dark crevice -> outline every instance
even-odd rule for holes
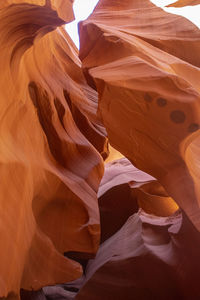
[[[113,187],[102,195],[98,200],[100,212],[101,236],[101,243],[108,239],[120,229],[125,223],[130,216],[137,212],[139,208],[138,206],[137,199],[132,196],[131,190],[128,184],[121,184]],[[124,203],[124,198],[126,200]]]
[[[65,109],[64,107],[58,98],[56,98],[55,100],[54,98],[54,103],[59,119],[64,129],[65,129],[64,122],[63,124],[63,120],[65,113]]]
[[[20,293],[21,300],[45,300],[47,299],[43,291],[42,290],[36,291],[29,291],[22,289],[21,288]]]
[[[53,112],[50,104],[50,100],[46,91],[45,91],[40,88],[38,88],[35,82],[30,82],[29,87],[28,86],[29,90],[30,97],[37,111],[38,118],[43,129],[46,135],[51,152],[54,157],[61,165],[65,166],[66,164],[66,160],[63,153],[62,152],[62,144],[60,139],[53,125],[52,124],[52,116]]]
[[[63,90],[63,93],[68,105],[71,112],[72,112],[72,104],[70,96],[67,90]]]
[[[85,271],[89,260],[94,258],[94,254],[85,253],[73,251],[68,251],[70,252],[65,252],[64,255],[68,258],[73,260],[76,261],[82,265],[83,271],[85,275]]]
[[[89,73],[89,70],[86,68],[84,68],[83,71],[83,73],[88,85],[92,88],[97,91],[96,83],[95,82],[93,78]]]
[[[86,138],[96,149],[102,156],[104,160],[108,157],[108,142],[106,138],[102,135],[98,133],[97,132],[86,116],[77,108],[77,106],[72,103],[69,93],[65,90],[64,89],[63,93],[65,97],[66,101],[73,116],[73,118],[76,124],[80,131]]]

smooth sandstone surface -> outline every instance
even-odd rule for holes
[[[46,296],[52,300],[58,299],[62,300],[66,299],[70,300],[75,299],[103,299],[107,300],[112,299],[142,299],[183,300],[198,299],[200,295],[198,285],[198,280],[200,272],[199,255],[200,238],[199,233],[186,216],[177,210],[165,217],[147,213],[137,205],[138,199],[136,194],[129,193],[131,188],[130,178],[132,178],[135,185],[146,182],[156,182],[156,180],[147,174],[133,167],[127,159],[120,159],[108,164],[105,169],[105,173],[100,185],[99,194],[100,192],[99,203],[101,222],[101,244],[99,249],[95,258],[88,261],[83,276],[78,280],[54,287],[47,287],[43,289]],[[152,199],[153,201],[152,209],[155,209],[155,194],[151,194],[147,202]],[[126,171],[127,176],[125,177],[122,171]],[[157,213],[160,207],[157,204]],[[118,177],[117,182],[113,179]]]
[[[183,17],[169,14],[146,0],[100,0],[92,15],[79,25],[80,39],[80,53],[64,29],[64,24],[73,20],[72,0],[5,0],[0,2],[0,174],[1,178],[0,195],[0,300],[65,300],[69,299],[100,300],[133,299],[133,295],[139,300],[191,300],[200,298],[199,288],[200,208],[199,158],[200,100],[199,82],[200,76],[200,30]],[[194,5],[198,2],[182,0],[173,5]]]
[[[136,177],[136,171],[126,159],[121,159],[117,161],[113,161],[112,167],[107,166],[100,186],[101,194],[99,201],[101,220],[101,229],[104,236],[101,240],[101,245],[94,260],[89,260],[82,278],[62,286],[44,288],[45,293],[51,300],[62,299],[62,295],[66,295],[66,299],[92,299],[97,300],[103,299],[107,300],[112,299],[155,299],[170,300],[168,299],[181,300],[198,299],[200,296],[198,285],[198,280],[200,271],[199,256],[200,237],[199,233],[186,216],[178,210],[166,217],[157,216],[147,213],[136,205],[137,197],[129,198],[122,183],[121,185],[119,180],[115,185],[113,178],[114,177],[123,175],[121,165],[129,167],[129,174],[132,178]],[[152,181],[152,177],[145,173],[137,170],[137,175],[138,184],[146,179]],[[101,189],[106,184],[111,186],[103,193]],[[128,182],[127,178],[122,177],[124,181]],[[117,193],[112,188],[118,188]],[[113,176],[111,176],[111,168]]]
[[[181,217],[179,214],[173,215],[169,218],[150,216],[141,211],[139,213],[132,215],[118,232],[102,244],[94,260],[89,261],[83,285],[75,299],[86,299],[90,300],[111,299],[139,299],[141,300],[152,299],[170,300],[168,299],[181,300],[198,299],[200,296],[198,285],[198,276],[200,267],[198,259],[199,255],[196,248],[200,244],[199,235],[197,231],[186,218],[181,225]],[[189,245],[185,240],[189,239],[196,244]]]
[[[199,158],[198,151],[199,147],[200,103],[199,85],[200,73],[199,69],[200,65],[199,53],[200,49],[200,32],[198,28],[185,18],[167,13],[147,0],[125,1],[115,1],[101,0],[93,13],[88,19],[81,23],[79,29],[81,38],[80,55],[85,73],[91,86],[96,86],[99,96],[99,114],[102,118],[107,131],[110,144],[132,162],[138,168],[155,177],[168,193],[186,213],[195,226],[200,230],[200,211]]]
[[[115,160],[109,163],[105,167],[105,172],[99,187],[98,198],[100,212],[101,234],[101,243],[117,232],[124,224],[130,216],[137,212],[140,207],[147,213],[159,217],[168,217],[177,212],[179,208],[176,204],[173,199],[169,197],[163,187],[151,176],[137,169],[125,158],[120,158],[122,159]]]
[[[188,6],[199,5],[200,3],[200,1],[198,0],[179,0],[167,6],[168,7],[181,7]]]
[[[96,115],[97,105],[97,92],[88,86],[81,70],[81,64],[78,58],[78,51],[64,29],[63,24],[72,18],[72,1],[4,1],[0,7],[0,99],[0,161],[1,165],[0,172],[1,179],[0,198],[0,234],[1,238],[0,261],[0,296],[18,300],[20,288],[27,290],[38,290],[44,286],[73,280],[81,276],[82,270],[80,264],[63,256],[63,254],[72,251],[93,256],[98,248],[100,235],[99,214],[97,198],[97,191],[103,172],[103,160],[100,153],[106,157],[106,147],[105,131]]]

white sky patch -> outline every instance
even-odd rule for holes
[[[71,37],[78,48],[79,48],[79,43],[78,26],[77,26],[80,21],[87,19],[90,14],[91,14],[99,0],[75,0],[73,7],[74,11],[75,19],[76,20],[66,25],[66,29],[68,33]]]
[[[79,43],[78,28],[77,26],[79,21],[87,19],[90,14],[91,14],[99,0],[75,0],[74,5],[73,5],[75,17],[75,21],[72,22],[66,25],[66,29],[68,33],[71,37],[78,48],[79,48]],[[164,6],[174,2],[176,2],[172,0],[151,0],[151,2],[162,8],[166,11],[170,13],[175,13],[173,14],[181,15],[187,18],[200,28],[200,5],[183,7],[184,8],[164,8]]]

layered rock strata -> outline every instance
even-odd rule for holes
[[[0,234],[2,245],[0,252],[0,299],[21,300],[70,299],[133,299],[133,294],[138,299],[181,299],[188,300],[200,298],[198,286],[200,236],[199,136],[200,120],[199,69],[200,33],[198,28],[182,17],[166,13],[147,0],[101,0],[90,17],[80,24],[80,54],[64,29],[64,24],[73,20],[72,0],[5,0],[0,3],[0,159],[1,165],[0,212]],[[111,145],[121,153],[113,152],[109,158],[107,134]],[[197,4],[197,1],[179,1],[173,5]],[[119,155],[122,159],[111,161]],[[102,180],[106,158],[105,174]]]
[[[97,197],[98,186],[103,174],[103,161],[102,156],[106,157],[107,148],[105,136],[105,131],[96,115],[97,105],[97,92],[88,86],[82,72],[77,50],[63,26],[66,22],[71,21],[73,16],[72,1],[33,1],[1,1],[0,8],[0,99],[0,159],[1,163],[0,174],[1,178],[0,199],[0,233],[2,245],[0,251],[0,298],[18,299],[20,288],[27,290],[38,290],[44,286],[69,281],[80,277],[82,273],[82,268],[80,264],[62,255],[69,252],[82,253],[91,257],[95,254],[98,248],[100,235],[99,215]]]
[[[145,184],[156,183],[155,179],[135,168],[125,158],[111,163],[106,167],[99,191],[99,202],[101,221],[101,244],[95,259],[89,260],[82,278],[70,283],[54,287],[44,287],[44,294],[51,300],[60,299],[86,299],[90,300],[111,299],[140,299],[183,300],[198,299],[200,295],[198,280],[200,272],[199,256],[200,238],[199,233],[186,216],[176,209],[170,211],[160,194],[158,190],[148,194],[149,198],[142,200],[148,204],[152,200],[151,210],[157,209],[157,216],[146,212],[139,207],[139,195],[136,190]],[[169,216],[160,215],[164,210],[166,215],[167,209]],[[135,185],[133,189],[133,180]]]
[[[198,28],[185,18],[167,13],[147,0],[125,1],[114,1],[102,0],[88,19],[81,23],[79,28],[81,40],[80,57],[83,64],[84,71],[91,86],[96,87],[99,95],[99,112],[106,128],[111,145],[129,159],[135,166],[156,178],[166,191],[186,213],[195,226],[200,230],[200,210],[199,161],[198,150],[199,146],[200,106],[199,84],[200,74],[199,68],[200,32]]]

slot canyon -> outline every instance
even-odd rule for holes
[[[200,31],[198,27],[182,16],[169,13],[147,0],[100,0],[91,15],[79,24],[80,48],[78,50],[64,26],[74,20],[73,0],[0,0],[0,7],[0,239],[0,299],[6,300],[200,300],[200,112]],[[200,0],[180,0],[168,6],[179,7],[199,5]]]

